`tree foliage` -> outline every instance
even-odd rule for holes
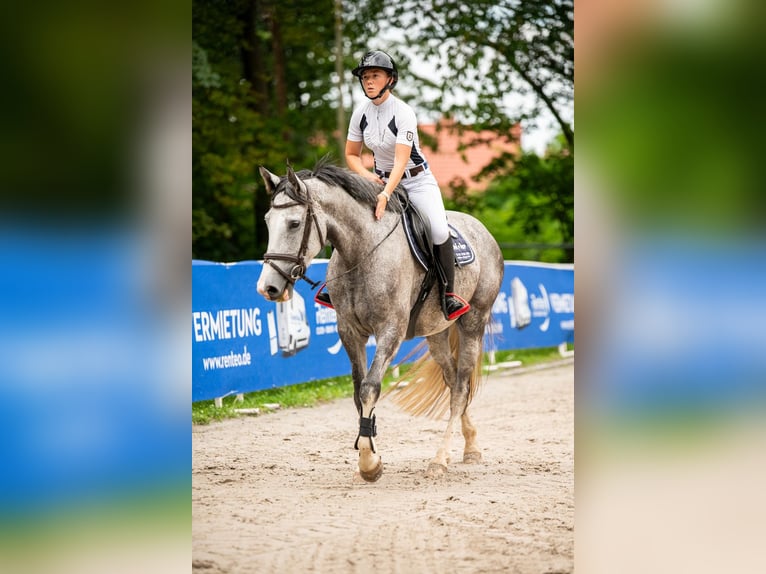
[[[331,0],[282,3],[271,0],[234,0],[230,2],[197,1],[193,3],[193,250],[194,257],[218,260],[238,260],[259,257],[265,249],[267,236],[263,216],[269,205],[257,176],[257,167],[264,164],[274,171],[288,162],[299,165],[310,163],[328,151],[326,140],[320,136],[334,130],[332,74],[333,70],[333,13]]]
[[[574,239],[573,181],[574,131],[567,118],[573,101],[574,79],[574,9],[572,0],[478,0],[468,3],[451,0],[407,0],[392,6],[379,6],[388,22],[405,30],[405,43],[416,47],[423,60],[438,64],[438,68],[426,72],[421,80],[425,84],[437,77],[435,98],[420,97],[420,105],[442,111],[477,130],[488,130],[500,139],[511,140],[512,126],[520,121],[530,127],[544,109],[554,117],[560,129],[561,137],[542,157],[528,152],[519,156],[507,153],[496,158],[477,175],[491,177],[493,182],[484,194],[474,194],[464,186],[453,185],[450,206],[478,215],[500,243],[572,244]],[[539,259],[551,261],[573,261],[573,249],[550,249],[542,252],[537,249],[508,250],[505,257]],[[517,104],[520,95],[533,103],[527,107]],[[486,143],[486,139],[475,138],[474,143]]]
[[[421,80],[426,81],[434,76],[441,78],[437,100],[422,102],[458,118],[479,124],[480,128],[508,134],[512,125],[523,120],[534,120],[544,107],[555,118],[570,148],[574,147],[574,133],[564,111],[572,105],[574,84],[574,0],[475,0],[469,3],[452,0],[407,0],[390,5],[381,2],[380,10],[386,20],[404,31],[406,44],[416,47],[421,58],[440,66]],[[534,104],[527,109],[513,103],[511,96],[530,95]]]
[[[476,194],[461,190],[446,202],[448,208],[471,212],[483,222],[501,245],[515,244],[520,246],[503,248],[505,259],[537,259],[550,262],[572,262],[574,253],[571,247],[549,247],[555,245],[574,245],[574,204],[572,191],[574,183],[573,157],[565,145],[553,143],[542,157],[532,153],[526,153],[519,156],[502,155],[489,164],[481,173],[485,175],[492,175],[492,182],[484,193]],[[550,246],[543,249],[539,245]]]
[[[256,169],[261,165],[279,173],[287,163],[306,168],[328,152],[341,159],[336,137],[346,135],[337,108],[350,108],[349,91],[358,87],[347,71],[339,84],[335,60],[337,0],[193,0],[193,138],[193,257],[223,261],[261,258],[268,240],[263,219],[269,203]],[[569,237],[566,202],[571,203],[571,178],[566,177],[573,155],[573,131],[561,111],[571,106],[573,77],[572,0],[477,1],[427,0],[386,3],[379,0],[343,1],[342,69],[350,71],[367,48],[389,49],[409,79],[400,85],[405,98],[422,109],[434,110],[508,138],[513,124],[535,117],[545,107],[559,120],[567,151],[545,157],[504,157],[486,168],[497,179],[482,199],[465,189],[452,190],[461,209],[483,213],[482,217],[496,222],[496,237],[517,233],[520,238]],[[409,57],[440,63],[438,73],[415,76]],[[534,105],[526,109],[510,102],[508,95],[532,93]],[[392,45],[387,39],[392,28],[399,28],[400,37]],[[490,205],[503,204],[505,217],[491,213]]]

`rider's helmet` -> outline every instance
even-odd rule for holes
[[[398,71],[395,63],[391,57],[385,52],[378,50],[374,50],[366,53],[362,58],[358,66],[352,70],[352,74],[359,78],[360,84],[362,84],[361,76],[364,70],[371,68],[378,68],[387,71],[394,81],[385,88],[391,90],[396,86],[398,79]]]

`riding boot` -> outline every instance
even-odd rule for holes
[[[324,283],[316,294],[314,298],[315,302],[331,309],[334,309],[333,305],[332,305],[329,293],[323,290],[325,286]]]
[[[470,310],[470,304],[454,293],[454,285],[455,263],[454,249],[452,238],[448,238],[446,242],[440,245],[434,245],[434,252],[444,274],[443,278],[442,301],[442,308],[445,318],[449,321],[454,320]]]

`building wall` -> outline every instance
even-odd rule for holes
[[[484,190],[489,182],[473,179],[476,174],[494,158],[506,151],[515,154],[520,151],[521,137],[521,126],[517,124],[511,131],[508,138],[500,138],[495,132],[487,131],[480,132],[466,131],[462,134],[459,133],[459,126],[450,121],[443,120],[438,124],[419,124],[419,130],[421,147],[445,196],[450,196],[450,183],[463,180],[471,190]],[[368,151],[364,156],[364,165],[372,169],[373,162],[371,153]],[[435,141],[435,145],[429,145],[429,141]],[[475,145],[467,145],[475,142]]]

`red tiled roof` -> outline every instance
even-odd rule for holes
[[[494,158],[505,152],[518,153],[520,149],[521,128],[518,124],[513,127],[508,139],[499,137],[495,132],[487,131],[477,132],[466,130],[462,135],[458,133],[458,127],[453,122],[441,120],[438,132],[436,124],[422,124],[418,125],[421,147],[444,195],[450,196],[449,183],[455,180],[463,179],[470,190],[484,190],[488,184],[487,180],[479,181],[473,177]],[[368,152],[363,159],[366,167],[372,167],[372,156]],[[426,143],[436,137],[435,148]],[[483,142],[472,146],[465,145],[478,140]]]

